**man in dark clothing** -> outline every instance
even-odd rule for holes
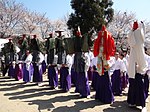
[[[47,62],[48,66],[49,64],[53,64],[55,53],[56,51],[56,47],[55,38],[54,38],[52,33],[50,33],[48,38],[47,39],[46,43],[45,44],[47,55]]]
[[[23,34],[22,37],[18,42],[20,50],[19,55],[19,60],[23,60],[22,57],[23,59],[23,55],[25,55],[26,51],[28,48],[29,47],[28,42],[26,38],[26,34]]]
[[[65,46],[62,36],[63,38],[62,33],[64,31],[56,31],[54,32],[58,33],[58,35],[56,39],[56,52],[58,55],[58,60],[57,64],[64,64],[65,62],[66,54],[65,50]]]
[[[33,35],[33,37],[30,41],[30,50],[32,53],[33,57],[32,61],[35,62],[37,61],[37,57],[39,50],[40,52],[39,44],[39,40],[38,40],[36,35]]]
[[[3,70],[3,76],[5,76],[5,73],[6,75],[8,69],[11,62],[16,60],[15,57],[16,59],[15,54],[16,50],[15,47],[14,43],[13,43],[11,38],[10,38],[8,43],[4,44],[4,49],[3,47],[2,52],[3,56],[4,54],[5,66]]]

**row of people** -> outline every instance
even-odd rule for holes
[[[129,86],[128,97],[127,102],[132,106],[142,106],[144,109],[146,99],[148,96],[148,79],[147,75],[149,70],[146,63],[148,62],[148,55],[146,59],[145,56],[143,42],[144,37],[143,36],[140,29],[137,26],[134,22],[133,29],[129,35],[130,55],[127,60],[122,53],[119,58],[119,53],[115,52],[115,44],[111,33],[107,31],[105,26],[102,26],[101,32],[99,30],[98,37],[94,43],[94,47],[93,52],[83,52],[82,50],[83,44],[78,44],[72,48],[76,47],[76,52],[67,55],[65,54],[61,40],[57,41],[60,46],[58,47],[57,53],[55,53],[55,49],[52,50],[53,44],[55,45],[54,39],[52,40],[48,40],[46,44],[47,46],[47,59],[46,63],[48,66],[48,71],[49,85],[53,88],[58,87],[58,74],[60,74],[60,86],[63,90],[68,91],[71,86],[71,79],[74,83],[76,88],[74,91],[80,93],[81,97],[88,97],[90,94],[90,89],[88,81],[88,78],[92,80],[92,87],[96,90],[96,94],[95,98],[99,100],[104,103],[114,103],[114,95],[122,95],[122,90],[126,89],[128,82],[129,78]],[[39,51],[36,47],[32,52],[30,63],[23,67],[29,68],[33,66],[34,70],[30,73],[32,74],[33,71],[33,82],[35,78],[39,79],[44,70],[41,72],[40,71],[42,67],[42,60],[40,63]],[[82,43],[82,36],[79,32],[74,41],[81,42]],[[61,37],[61,32],[59,32],[59,36]],[[136,37],[138,38],[138,42],[136,42]],[[37,82],[41,82],[43,80],[38,80]],[[26,76],[27,72],[22,75]],[[94,74],[92,78],[90,74]],[[137,35],[133,35],[134,32]],[[139,56],[138,53],[142,53]],[[144,82],[142,81],[144,77]],[[140,52],[137,51],[140,50]],[[135,26],[136,25],[136,29]]]

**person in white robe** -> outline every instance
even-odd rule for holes
[[[88,72],[88,80],[91,81],[92,81],[93,76],[92,69],[93,64],[92,61],[94,57],[93,51],[91,47],[88,53],[90,60],[90,66]]]
[[[128,37],[128,43],[130,47],[129,62],[128,70],[129,80],[129,87],[128,92],[127,101],[130,107],[131,106],[142,106],[142,112],[145,112],[146,110],[146,105],[145,101],[146,99],[144,85],[143,79],[145,74],[147,70],[148,65],[145,59],[144,44],[145,38],[144,34],[145,30],[143,22],[140,23],[142,23],[142,27],[140,27],[137,21],[135,22],[134,22],[132,30],[129,32]]]
[[[30,82],[32,81],[33,77],[33,70],[32,59],[33,57],[31,53],[27,50],[26,53],[26,57],[24,61],[23,70],[23,80],[25,83]]]
[[[64,92],[68,92],[70,90],[71,86],[71,70],[73,63],[73,59],[72,55],[74,54],[68,54],[66,57],[66,64],[63,64],[63,65],[60,70],[60,77],[61,75],[60,80],[60,86]]]
[[[144,47],[144,43],[145,39],[143,30],[141,29],[143,28],[138,28],[135,30],[131,30],[129,34],[128,35],[128,43],[130,47],[129,63],[128,69],[128,73],[130,78],[135,78],[135,74],[136,72],[135,68],[136,64],[138,65],[139,73],[144,74],[146,72],[147,68],[146,59],[145,61],[144,54],[145,56]]]
[[[112,89],[114,95],[122,95],[122,88],[121,85],[122,87],[121,82],[121,76],[126,70],[125,63],[124,65],[123,59],[122,61],[119,57],[119,53],[117,52],[116,51],[115,56],[112,61],[112,66],[113,74],[111,75]]]
[[[146,102],[149,102],[148,98],[149,94],[148,95],[149,91],[149,85],[150,71],[150,57],[146,52],[147,52],[147,48],[145,47],[145,60],[147,61],[148,65],[148,70],[147,70],[145,75],[144,78],[144,86],[146,94]]]
[[[38,54],[36,58],[38,58],[35,60],[37,61],[33,63],[34,70],[33,75],[33,82],[35,82],[39,85],[37,86],[42,86],[42,83],[41,83],[43,80],[43,75],[42,77],[43,73],[42,68],[42,63],[44,60],[44,55],[40,52],[38,52]]]

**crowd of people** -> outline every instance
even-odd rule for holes
[[[115,102],[114,96],[123,96],[122,92],[128,87],[128,92],[127,101],[130,107],[142,106],[142,112],[146,112],[146,103],[148,98],[149,86],[150,64],[150,56],[146,54],[146,48],[144,49],[144,32],[143,28],[139,26],[138,22],[134,22],[133,27],[128,36],[128,42],[131,49],[122,49],[122,51],[116,51],[115,41],[114,40],[111,33],[106,29],[105,25],[103,25],[101,30],[98,33],[98,35],[94,42],[94,48],[88,47],[88,40],[78,31],[74,34],[75,38],[63,38],[62,31],[54,31],[58,34],[55,38],[51,32],[46,40],[44,46],[46,50],[44,55],[39,45],[39,41],[36,35],[33,35],[31,39],[27,40],[24,33],[18,42],[18,44],[20,49],[17,53],[14,43],[10,37],[8,44],[7,42],[2,50],[4,59],[2,66],[3,77],[8,73],[9,78],[15,78],[17,81],[22,79],[25,83],[32,82],[36,82],[40,86],[43,80],[43,74],[47,73],[47,77],[49,81],[49,85],[51,89],[57,89],[59,86],[63,91],[68,92],[74,84],[75,88],[75,92],[79,93],[81,98],[82,97],[90,98],[90,91],[91,89],[95,90],[95,99],[99,100],[103,103],[107,104],[111,104]],[[91,85],[89,85],[89,81],[92,81]]]

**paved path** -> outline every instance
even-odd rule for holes
[[[108,104],[103,104],[100,102],[95,100],[94,97],[95,92],[91,90],[91,97],[93,97],[89,99],[85,98],[79,98],[79,94],[75,93],[74,92],[75,87],[72,87],[71,91],[67,93],[64,93],[60,90],[50,90],[46,78],[45,78],[43,84],[42,82],[43,87],[38,87],[35,83],[31,83],[25,84],[21,81],[15,81],[14,79],[10,79],[7,77],[0,77],[0,112],[141,112],[140,107],[134,108],[129,108],[127,103],[126,102],[126,98],[127,92],[125,92],[123,96],[115,96],[115,101],[112,105]],[[148,112],[150,112],[150,103],[147,103]]]

